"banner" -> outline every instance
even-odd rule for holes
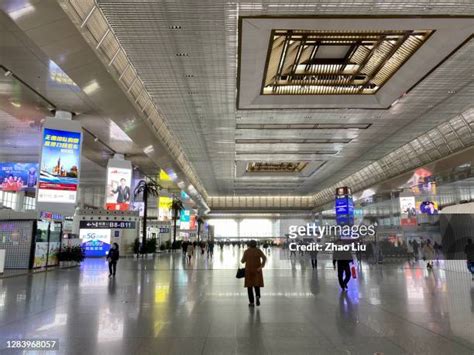
[[[131,198],[131,190],[132,170],[127,168],[123,168],[111,166],[108,166],[107,173],[107,181],[106,210],[115,210],[126,211],[129,209]],[[108,163],[112,164],[113,160]]]
[[[172,202],[172,198],[164,196],[160,196],[158,202],[158,220],[161,221],[167,221],[171,220],[172,216],[171,208]]]
[[[400,197],[400,225],[403,226],[416,226],[417,224],[416,214],[415,201],[415,197],[411,196],[406,196],[408,197]]]
[[[336,189],[335,200],[335,205],[336,223],[339,225],[354,225],[354,207],[351,189],[348,187],[340,187]]]
[[[16,191],[27,190],[34,191],[36,187],[38,177],[39,163],[27,163],[5,162],[0,162],[0,190],[7,191]]]
[[[180,229],[185,230],[191,229],[190,228],[190,210],[182,210],[180,216]]]
[[[81,133],[54,129],[45,127],[43,130],[42,143],[40,173],[38,188],[38,202],[66,203],[75,204],[79,180],[80,153],[81,141]]]
[[[109,229],[80,229],[81,246],[83,249],[86,257],[102,257],[106,256],[110,248],[111,230]]]

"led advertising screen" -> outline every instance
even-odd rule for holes
[[[400,197],[400,211],[402,216],[407,217],[416,217],[415,198],[413,197]]]
[[[336,223],[339,225],[352,225],[354,222],[354,207],[352,195],[350,187],[341,187],[336,189],[335,204]]]
[[[80,229],[81,246],[83,249],[86,257],[102,257],[106,256],[110,248],[111,230],[109,229]]]
[[[417,226],[416,211],[415,197],[411,196],[406,196],[408,197],[400,197],[400,222],[401,226]]]
[[[7,191],[23,191],[27,190],[33,191],[35,190],[38,178],[39,164],[35,163],[27,163],[5,162],[0,162],[0,190]]]
[[[158,213],[159,211],[158,220],[161,221],[167,221],[171,220],[172,216],[171,208],[172,202],[172,198],[164,196],[160,196],[158,202]]]
[[[426,200],[425,201],[419,202],[417,204],[417,209],[420,213],[430,215],[436,215],[439,213],[439,209],[438,204],[436,201]]]
[[[41,156],[41,164],[38,188],[38,202],[68,203],[75,204],[79,178],[80,155],[81,133],[45,128],[43,134]]]
[[[190,210],[182,210],[180,216],[180,229],[181,229],[185,230],[190,229]]]
[[[106,210],[114,210],[125,211],[129,210],[130,203],[131,199],[131,190],[132,170],[127,168],[112,167],[108,167],[107,171],[106,204]]]

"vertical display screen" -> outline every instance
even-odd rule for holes
[[[131,187],[132,173],[131,169],[114,167],[108,167],[107,171],[106,204],[106,210],[116,210],[125,211],[129,210],[130,203],[131,199]]]
[[[39,181],[38,186],[38,202],[69,203],[74,204],[76,200],[77,191],[79,183],[80,152],[81,142],[81,133],[45,128],[43,132]]]

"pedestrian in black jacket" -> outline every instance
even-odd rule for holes
[[[109,277],[115,277],[116,272],[117,262],[120,256],[119,253],[119,247],[117,243],[113,243],[108,253],[107,260],[109,264]]]
[[[333,265],[335,270],[337,263],[338,279],[339,283],[342,290],[343,291],[347,290],[348,286],[347,287],[349,280],[350,282],[351,276],[350,263],[353,262],[352,258],[352,254],[350,251],[340,250],[336,250],[346,245],[342,240],[338,240],[335,244],[335,248],[337,248],[333,253]]]

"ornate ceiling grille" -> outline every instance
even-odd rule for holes
[[[280,162],[276,163],[266,162],[252,162],[247,164],[246,172],[257,173],[297,173],[302,171],[308,164],[307,162]]]
[[[309,31],[295,30],[272,30],[262,90],[263,95],[318,95],[341,94],[375,94],[400,67],[415,53],[434,31],[428,30],[383,31],[360,32]]]

